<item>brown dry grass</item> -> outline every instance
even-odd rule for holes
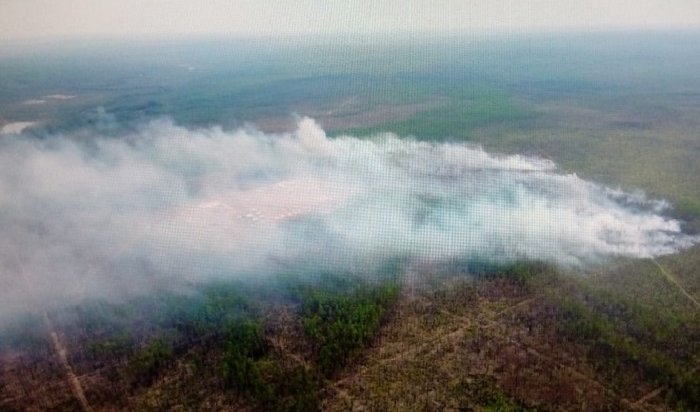
[[[330,385],[324,410],[478,410],[483,402],[484,392],[503,393],[525,405],[547,410],[616,410],[632,408],[632,399],[654,390],[654,385],[643,382],[631,382],[629,388],[636,387],[639,391],[621,392],[599,376],[586,358],[586,348],[559,336],[557,332],[557,309],[544,294],[529,291],[514,282],[503,280],[477,281],[455,278],[430,289],[419,289],[403,295],[396,309],[393,321],[384,328],[374,348],[368,351],[363,360]],[[666,410],[664,405],[650,406],[656,396],[650,396],[634,405],[639,410]]]

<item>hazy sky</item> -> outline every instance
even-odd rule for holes
[[[243,34],[262,35],[273,34],[412,32],[426,31],[441,32],[467,31],[472,32],[512,32],[568,29],[687,28],[700,28],[700,0],[406,0],[297,0],[293,1],[235,0],[0,0],[0,39],[20,39],[49,37],[155,35],[222,34]]]

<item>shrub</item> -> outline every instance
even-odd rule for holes
[[[383,315],[395,298],[397,291],[395,286],[381,286],[376,288],[361,287],[356,290],[348,292],[338,292],[323,290],[307,290],[302,297],[302,315],[305,332],[314,343],[317,352],[319,369],[324,375],[328,376],[334,373],[344,365],[370,343],[379,329]]]
[[[161,369],[169,363],[173,355],[172,347],[167,343],[159,339],[150,343],[142,349],[136,352],[129,362],[128,366],[134,379],[138,383],[149,383],[153,381]]]
[[[256,361],[266,353],[267,347],[264,337],[261,324],[253,321],[234,322],[229,328],[227,335],[222,370],[223,376],[228,385],[240,393],[252,396],[266,398],[271,390],[263,379]]]

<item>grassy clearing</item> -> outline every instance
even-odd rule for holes
[[[475,130],[479,127],[492,124],[498,124],[513,127],[523,124],[534,117],[534,113],[523,106],[515,103],[505,95],[498,93],[492,93],[465,99],[453,99],[449,102],[436,108],[420,112],[405,120],[396,121],[369,128],[359,128],[332,132],[336,134],[347,134],[363,136],[375,134],[384,131],[390,131],[399,135],[426,141],[443,141],[447,140],[466,141],[472,141],[476,140]]]

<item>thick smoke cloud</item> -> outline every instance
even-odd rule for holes
[[[520,156],[494,156],[477,147],[461,144],[432,144],[403,139],[388,134],[364,140],[348,136],[329,140],[314,120],[302,118],[295,133],[276,135],[245,129],[230,132],[217,128],[189,130],[162,119],[118,137],[101,135],[96,131],[39,139],[16,135],[0,136],[0,303],[0,317],[40,303],[47,305],[90,298],[121,296],[181,282],[233,276],[258,276],[295,267],[314,267],[326,270],[362,271],[396,256],[425,261],[478,260],[506,262],[522,258],[547,260],[563,265],[581,265],[614,256],[649,257],[671,253],[690,245],[698,239],[682,234],[679,222],[661,215],[668,204],[584,181],[575,175],[560,174],[550,160]]]

